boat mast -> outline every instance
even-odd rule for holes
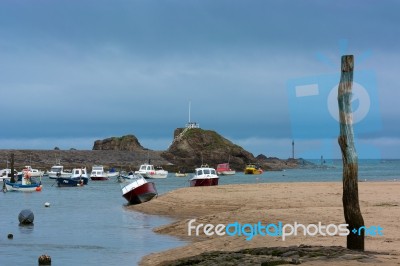
[[[188,122],[190,125],[191,121],[191,101],[189,101],[189,120]]]

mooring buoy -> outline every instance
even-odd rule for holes
[[[46,207],[50,207],[50,203],[48,202],[47,202],[43,205]]]
[[[44,255],[39,256],[38,260],[38,264],[41,265],[51,265],[51,257],[49,255],[45,254],[42,254]]]
[[[28,224],[32,224],[34,220],[34,216],[33,212],[29,209],[25,209],[20,212],[18,217],[20,224],[24,224],[24,225]]]
[[[8,239],[13,239],[13,234],[9,233],[7,236]]]

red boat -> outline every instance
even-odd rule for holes
[[[236,173],[234,169],[233,171],[230,167],[229,163],[224,163],[222,164],[218,164],[217,167],[217,174],[220,175],[234,175]]]
[[[135,174],[134,178],[130,179],[132,181],[126,185],[125,184],[122,188],[122,193],[124,198],[131,204],[138,204],[149,201],[153,198],[158,195],[155,185],[153,182],[147,182],[147,180],[142,176],[138,174]]]
[[[195,175],[194,177],[190,179],[190,185],[191,187],[198,186],[214,186],[218,185],[218,182],[219,178],[214,168],[210,168],[207,166],[203,166],[195,169]]]

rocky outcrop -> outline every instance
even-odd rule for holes
[[[146,148],[143,148],[136,137],[132,135],[125,135],[127,136],[117,137],[113,137],[102,140],[96,140],[94,143],[93,150],[106,150],[125,151],[134,151],[143,150]]]
[[[213,167],[220,163],[230,162],[231,167],[238,170],[243,170],[246,163],[253,162],[256,160],[254,155],[223,137],[214,131],[197,128],[192,128],[187,130],[182,134],[185,129],[179,128],[174,131],[174,138],[175,140],[168,150],[161,154],[161,156],[170,162],[182,168],[185,168],[189,171],[199,166],[203,163]]]

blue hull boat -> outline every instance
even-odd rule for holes
[[[56,178],[56,180],[58,187],[76,187],[85,185],[84,180],[82,179],[76,179],[59,177],[60,178]]]

